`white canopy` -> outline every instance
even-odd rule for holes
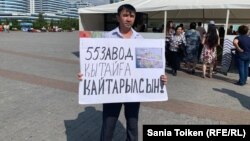
[[[111,4],[92,7],[82,8],[78,10],[78,13],[116,13],[119,6],[126,3],[130,4],[134,6],[138,12],[142,12],[163,11],[174,10],[195,9],[249,9],[250,7],[250,0],[127,0],[116,3]]]
[[[88,26],[90,21],[94,19],[96,22],[103,22],[103,17],[99,14],[110,13],[116,13],[119,6],[126,3],[133,5],[136,8],[137,12],[145,12],[149,14],[149,18],[154,19],[163,19],[164,15],[164,11],[168,12],[168,14],[164,16],[170,19],[196,19],[202,20],[200,19],[211,20],[220,20],[226,22],[226,17],[229,16],[229,9],[230,11],[230,20],[234,21],[241,22],[249,21],[250,19],[249,12],[250,14],[250,0],[126,0],[120,2],[111,4],[92,7],[82,8],[79,9],[78,12],[80,15],[81,22],[80,29],[88,27],[87,28],[93,31],[93,27],[98,27],[97,31],[102,29],[92,22],[92,25]],[[96,20],[95,18],[100,18]]]

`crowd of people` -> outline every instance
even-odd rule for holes
[[[202,78],[210,77],[211,78],[213,73],[213,69],[216,63],[217,56],[216,49],[220,44],[219,34],[214,22],[215,21],[210,21],[207,32],[202,25],[201,21],[198,24],[198,28],[196,22],[191,22],[188,30],[184,30],[183,23],[175,27],[173,21],[168,21],[166,29],[166,59],[167,65],[172,68],[172,73],[175,77],[177,74],[177,72],[180,68],[180,63],[182,60],[185,64],[187,72],[192,73],[190,74],[195,74],[195,70],[197,62],[202,62],[203,73]],[[206,75],[207,65],[209,66],[210,70],[208,75]]]
[[[198,62],[202,63],[202,78],[212,78],[215,71],[218,61],[218,55],[217,50],[222,50],[222,46],[225,33],[224,27],[217,28],[214,21],[209,22],[207,30],[203,27],[201,22],[198,22],[198,27],[194,21],[190,23],[189,29],[185,30],[183,24],[175,26],[174,25],[173,21],[168,21],[166,26],[165,37],[166,45],[165,43],[166,53],[166,61],[168,66],[172,69],[171,73],[175,76],[177,75],[177,72],[180,68],[180,62],[183,62],[185,64],[182,69],[192,74],[195,74],[196,65]],[[249,30],[248,26],[243,25],[239,27],[238,31],[234,31],[232,26],[228,27],[227,34],[230,35],[237,35],[233,42],[236,50],[235,58],[236,66],[239,72],[239,80],[236,84],[242,86],[246,84],[249,74],[250,52],[250,38],[248,34]]]

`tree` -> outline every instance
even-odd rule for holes
[[[9,19],[5,19],[5,24],[9,24]]]
[[[74,30],[79,30],[79,20],[77,19],[72,19],[72,27],[76,29]]]
[[[76,29],[77,31],[79,28],[79,20],[77,19],[65,18],[67,19],[61,19],[59,22],[58,26],[62,28],[64,30],[72,30],[72,28]]]
[[[50,27],[53,28],[54,24],[54,22],[52,18],[50,22]]]
[[[21,28],[20,24],[17,19],[13,19],[12,21],[11,19],[12,24],[12,28],[16,28],[16,29],[20,30]]]
[[[46,27],[47,29],[47,23],[44,18],[43,13],[39,13],[38,18],[33,24],[33,27],[36,29],[41,29],[42,27]]]
[[[72,27],[71,20],[70,18],[65,18],[67,19],[62,19],[59,23],[59,28],[60,26],[63,30],[67,30],[70,31]]]

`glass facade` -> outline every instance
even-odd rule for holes
[[[46,13],[57,13],[58,11],[62,11],[68,8],[69,2],[66,0],[43,0],[42,5],[42,11]]]
[[[114,3],[119,2],[124,0],[110,0],[110,3]]]
[[[43,0],[33,0],[35,1],[34,4],[34,13],[41,13],[42,11],[42,4]]]
[[[0,0],[0,13],[29,13],[29,10],[27,5],[29,5],[29,0]]]
[[[91,2],[87,2],[84,0],[73,1],[65,0],[0,0],[0,18],[9,18],[13,17],[18,18],[18,16],[28,16],[32,17],[33,16],[38,15],[38,13],[44,13],[44,16],[51,17],[59,19],[64,18],[79,18],[78,9],[79,8],[85,7],[94,6]]]

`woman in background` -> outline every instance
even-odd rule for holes
[[[182,32],[183,28],[181,26],[177,26],[175,29],[175,33],[171,36],[170,42],[170,46],[169,50],[170,50],[169,54],[170,60],[169,59],[172,70],[172,74],[175,76],[177,75],[177,71],[180,67],[181,53],[180,55],[181,47],[182,45],[186,46],[186,41],[185,36],[183,36]]]
[[[213,67],[216,62],[217,56],[216,47],[219,43],[219,37],[217,33],[217,30],[215,26],[210,26],[208,29],[208,31],[206,35],[205,33],[202,43],[204,45],[202,50],[201,59],[202,63],[203,61],[203,78],[206,78],[206,70],[208,64],[210,69],[208,77],[212,78]]]
[[[175,32],[174,25],[173,21],[168,21],[166,27],[165,43],[165,54],[166,64],[169,66],[171,66],[170,61],[170,57],[169,53],[170,53],[169,49],[170,45],[170,41],[172,36]]]

